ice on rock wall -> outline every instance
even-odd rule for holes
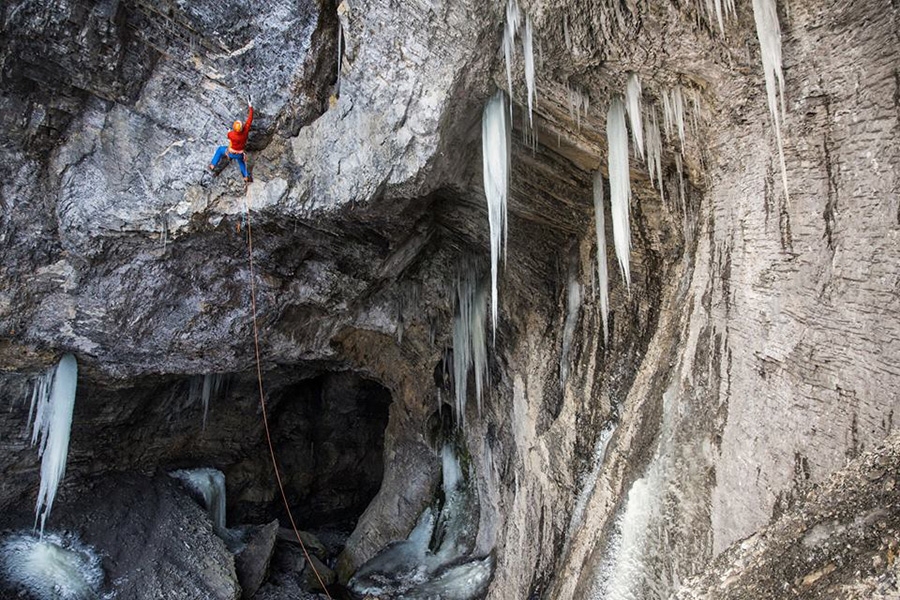
[[[567,95],[569,112],[570,116],[576,123],[577,129],[580,130],[582,118],[587,116],[590,105],[590,101],[588,96],[580,91],[572,87],[567,85]]]
[[[597,171],[594,176],[593,183],[593,193],[595,216],[595,224],[597,247],[597,282],[603,327],[604,337],[604,344],[607,345],[609,336],[608,325],[609,298],[608,293],[608,273],[605,228],[603,181],[601,173]]]
[[[474,369],[477,405],[480,415],[482,407],[482,396],[486,386],[488,373],[487,365],[486,312],[486,295],[483,286],[479,285],[476,266],[468,261],[461,263],[457,283],[457,312],[453,324],[453,369],[455,396],[455,413],[457,425],[463,426],[465,422],[465,413],[468,385],[468,373]]]
[[[607,117],[607,137],[609,149],[608,160],[614,245],[621,272],[626,284],[630,288],[630,271],[629,262],[631,245],[629,216],[631,192],[629,169],[628,144],[624,105],[621,99],[617,97],[612,100]]]
[[[535,90],[535,75],[533,45],[533,31],[530,16],[526,15],[523,39],[523,47],[525,74],[526,84],[528,97],[529,119],[529,125],[533,130],[533,112],[536,93]]]
[[[489,583],[494,564],[492,557],[469,558],[477,527],[478,516],[472,490],[462,470],[458,459],[451,445],[446,444],[441,451],[443,482],[443,503],[436,519],[431,508],[425,508],[416,526],[406,539],[391,543],[359,569],[348,582],[348,588],[359,597],[380,597],[428,600],[470,600],[483,596]]]
[[[513,97],[512,86],[512,64],[515,54],[515,37],[519,29],[521,20],[521,15],[517,0],[508,0],[506,8],[506,19],[503,40],[503,45],[509,90],[509,94],[511,98]]]
[[[631,127],[633,142],[638,156],[644,158],[643,134],[642,125],[642,109],[641,104],[642,90],[639,76],[635,73],[631,73],[628,78],[626,85],[626,107]]]
[[[501,254],[505,257],[506,253],[507,223],[507,203],[509,182],[510,128],[507,118],[506,99],[503,92],[498,92],[488,102],[483,111],[482,125],[483,180],[488,209],[491,250],[491,309],[493,333],[495,339],[498,320],[498,271]]]
[[[29,422],[34,414],[32,445],[39,442],[39,454],[42,458],[41,469],[41,481],[36,506],[36,527],[39,520],[42,535],[56,496],[59,484],[65,473],[77,385],[77,361],[73,355],[65,354],[56,367],[51,368],[38,382],[32,395]]]
[[[217,533],[226,532],[226,499],[225,476],[221,471],[209,468],[199,468],[201,469],[181,470],[172,471],[169,475],[185,483],[188,487],[202,498]]]
[[[188,404],[193,405],[199,398],[202,403],[203,413],[202,426],[205,431],[206,427],[210,400],[216,398],[221,392],[223,388],[225,380],[225,374],[205,374],[202,376],[195,376],[191,378],[188,399]]]
[[[782,68],[782,55],[780,26],[777,11],[776,0],[753,0],[753,8],[757,34],[759,40],[763,66],[768,105],[774,127],[779,156],[785,198],[789,200],[788,188],[781,127],[783,117],[785,113],[784,92],[784,82]]]
[[[582,301],[582,289],[577,277],[577,268],[570,268],[569,277],[567,287],[567,310],[563,333],[563,339],[560,360],[560,379],[563,387],[567,380],[569,368],[569,357]]]
[[[72,535],[22,533],[12,534],[0,541],[0,576],[19,593],[36,600],[93,600],[98,598],[103,576],[100,559],[94,551]]]
[[[662,141],[657,116],[657,112],[654,106],[651,111],[644,118],[644,128],[646,136],[647,163],[651,184],[658,188],[660,193],[661,201],[665,202],[663,181],[662,176],[663,176],[661,159],[662,157]]]

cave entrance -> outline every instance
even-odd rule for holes
[[[360,516],[380,489],[384,470],[384,437],[392,398],[390,392],[380,384],[349,371],[331,372],[286,386],[278,393],[271,418],[271,432],[288,499],[299,527],[316,529],[327,528],[352,529]],[[272,515],[288,523],[279,497],[272,503]]]

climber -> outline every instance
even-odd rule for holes
[[[237,161],[245,182],[249,183],[253,181],[252,177],[249,173],[245,161],[244,150],[252,122],[253,112],[252,99],[248,96],[248,116],[246,122],[234,121],[232,130],[228,132],[229,145],[218,147],[211,162],[208,167],[210,171],[215,172],[224,154],[229,158]]]

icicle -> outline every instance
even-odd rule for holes
[[[73,355],[65,354],[57,366],[49,370],[37,385],[33,398],[30,413],[36,409],[32,439],[34,445],[40,437],[39,454],[42,458],[41,469],[41,481],[36,506],[35,528],[40,520],[40,531],[43,536],[45,524],[53,505],[59,484],[65,473],[77,383],[77,362]]]
[[[633,142],[638,156],[643,159],[644,155],[643,142],[641,97],[642,93],[641,85],[639,77],[635,72],[629,75],[626,86],[626,108],[630,122]]]
[[[581,127],[581,122],[582,116],[587,116],[590,104],[589,97],[578,90],[567,85],[568,101],[570,117],[576,122],[577,129],[580,131]]]
[[[523,47],[525,74],[526,84],[528,95],[529,119],[529,125],[533,130],[533,112],[535,97],[535,77],[533,47],[533,31],[530,16],[526,15],[523,42]]]
[[[518,5],[517,0],[508,0],[506,11],[506,20],[503,39],[503,46],[506,63],[506,71],[508,82],[510,99],[513,97],[512,88],[512,62],[514,58],[515,48],[515,37],[520,25],[521,16]]]
[[[594,174],[593,187],[593,194],[595,214],[595,223],[597,247],[597,278],[599,290],[599,299],[602,318],[604,337],[604,345],[608,345],[608,311],[609,307],[608,288],[608,274],[605,232],[605,218],[603,205],[604,195],[602,174],[598,171]]]
[[[674,114],[670,98],[669,91],[664,90],[662,94],[663,104],[663,124],[667,142],[671,140],[672,134],[672,128],[674,120]]]
[[[685,138],[684,113],[684,106],[682,90],[680,86],[676,86],[672,91],[672,104],[675,123],[681,144],[681,153],[684,154]]]
[[[757,33],[760,44],[765,80],[769,110],[773,121],[779,155],[785,198],[789,203],[789,197],[781,127],[782,118],[785,113],[784,92],[784,82],[782,70],[782,55],[780,27],[775,0],[753,0],[753,7]]]
[[[491,307],[493,334],[495,341],[498,319],[498,272],[500,255],[506,256],[507,218],[507,203],[509,180],[510,135],[505,106],[506,101],[503,92],[498,92],[489,101],[484,109],[482,125],[482,143],[484,188],[487,201],[491,242],[491,274],[492,286]]]
[[[470,329],[471,333],[472,363],[473,362],[476,393],[477,408],[480,417],[482,412],[483,398],[484,391],[489,383],[488,379],[489,375],[487,360],[486,315],[487,297],[483,286],[478,286],[475,293],[474,304],[470,313],[471,321]]]
[[[663,187],[661,162],[662,150],[662,144],[655,106],[653,107],[649,115],[645,115],[644,120],[644,126],[646,134],[647,156],[647,164],[651,182],[654,185],[659,189],[662,203],[665,203]],[[656,181],[654,184],[654,177]]]
[[[471,320],[471,307],[472,297],[470,280],[467,272],[463,272],[458,276],[457,285],[457,313],[454,318],[453,327],[453,373],[455,396],[454,413],[457,426],[465,428],[465,408],[467,397],[468,373],[472,360],[470,324]]]
[[[486,291],[478,283],[477,271],[474,264],[468,261],[463,261],[460,266],[457,281],[457,312],[454,318],[453,329],[453,369],[455,396],[455,408],[456,422],[461,427],[465,425],[465,412],[467,396],[468,373],[474,366],[477,405],[480,416],[482,408],[482,396],[486,385],[488,372],[487,367],[486,316]]]
[[[205,431],[206,426],[210,399],[218,396],[222,387],[224,379],[224,375],[220,374],[205,374],[203,377],[201,397],[203,409],[203,419],[202,426]]]
[[[612,100],[607,119],[607,138],[609,149],[608,158],[614,243],[621,272],[628,288],[630,289],[630,278],[629,257],[631,245],[629,216],[631,192],[629,168],[627,131],[625,121],[625,112],[622,100],[617,97]]]

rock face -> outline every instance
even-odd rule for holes
[[[898,438],[893,434],[886,445],[875,448],[830,478],[819,488],[812,491],[775,522],[717,557],[706,574],[694,581],[688,582],[676,597],[682,600],[709,598],[734,599],[790,596],[800,598],[895,598],[900,592],[897,556],[898,548],[897,534],[900,523],[897,500]]]
[[[81,378],[63,499],[82,497],[93,479],[114,469],[151,472],[160,467],[214,466],[227,473],[230,515],[259,522],[280,515],[258,408],[250,285],[255,286],[264,385],[293,504],[317,520],[359,518],[337,568],[343,580],[391,542],[404,539],[440,489],[440,448],[451,437],[465,450],[464,466],[478,491],[478,532],[468,558],[496,557],[488,598],[582,598],[622,590],[639,597],[665,596],[719,553],[778,517],[812,486],[895,431],[900,348],[900,193],[900,111],[897,6],[871,0],[844,3],[795,0],[779,8],[785,76],[785,160],[789,195],[782,188],[751,2],[719,22],[706,3],[538,1],[522,3],[537,44],[537,101],[530,130],[521,51],[514,56],[508,256],[500,275],[500,323],[489,353],[490,386],[480,411],[471,391],[463,430],[451,413],[452,326],[459,269],[487,281],[488,227],[482,187],[479,125],[484,101],[507,84],[501,48],[504,6],[472,2],[194,2],[187,4],[69,0],[46,7],[18,0],[2,8],[0,161],[7,175],[0,185],[0,393],[12,410],[0,411],[0,508],[35,493],[39,463],[23,437],[28,381],[66,350],[79,356]],[[597,293],[592,181],[596,170],[607,180],[606,110],[632,73],[641,77],[645,110],[663,124],[663,105],[685,104],[686,139],[663,125],[663,191],[653,189],[644,163],[631,158],[631,287],[611,268],[609,342],[605,341]],[[232,165],[214,179],[204,167],[233,119],[243,118],[248,92],[257,108],[248,154],[256,182],[245,189]],[[227,372],[233,385],[212,404],[205,431],[191,381]],[[323,398],[334,418],[327,427],[307,417]],[[349,463],[365,465],[355,486],[338,485]],[[824,562],[812,587],[832,576]],[[247,253],[252,231],[254,272]]]

